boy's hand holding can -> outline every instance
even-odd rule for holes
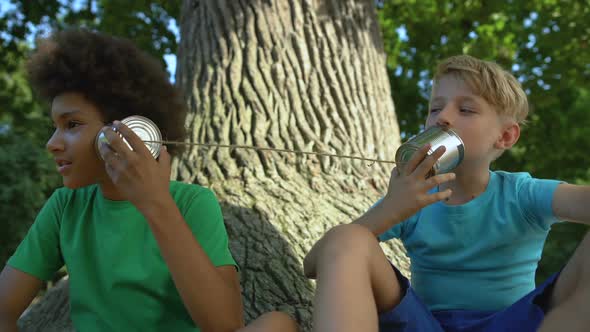
[[[157,161],[138,135],[121,122],[115,121],[112,127],[104,127],[102,131],[108,144],[103,140],[98,148],[100,156],[105,162],[106,170],[112,181],[126,197],[131,202],[141,211],[156,206],[158,202],[162,202],[162,198],[171,198],[169,192],[169,181],[171,170],[170,156],[163,145],[160,149]]]
[[[391,223],[390,227],[406,219],[414,214],[424,207],[438,201],[444,200],[450,197],[452,193],[450,189],[439,192],[429,193],[430,190],[442,184],[455,179],[455,174],[451,172],[429,176],[434,165],[445,152],[445,146],[441,146],[432,153],[428,154],[429,149],[432,147],[428,144],[423,146],[415,153],[407,164],[401,169],[397,167],[392,170],[388,191],[380,205],[387,209],[391,217],[390,221]]]

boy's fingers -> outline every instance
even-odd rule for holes
[[[102,131],[105,137],[109,144],[105,144],[108,148],[114,152],[127,158],[131,150],[116,131],[111,127],[103,127]],[[100,145],[99,148],[100,151]],[[104,151],[107,152],[107,150]]]
[[[117,152],[110,146],[106,143],[102,143],[99,147],[99,152],[101,156],[101,157],[107,166],[115,170],[120,168],[123,162],[121,159],[121,155]]]
[[[167,147],[163,145],[164,146],[161,146],[159,155],[158,159],[158,163],[161,168],[164,169],[165,173],[170,177],[171,169],[171,157],[167,150]]]
[[[437,192],[435,195],[435,197],[437,201],[444,200],[448,199],[452,194],[452,190],[451,189],[447,189],[441,192]]]
[[[138,135],[129,128],[124,124],[119,121],[113,121],[113,127],[124,137],[135,152],[141,155],[151,155],[148,149]]]
[[[430,171],[439,158],[444,154],[446,147],[444,146],[440,146],[432,153],[423,160],[415,169],[414,174],[422,178],[426,177],[426,176]]]
[[[439,174],[429,178],[429,179],[425,181],[425,190],[429,190],[437,186],[446,182],[451,181],[455,179],[455,173],[447,173],[443,174]]]
[[[427,155],[428,152],[430,148],[430,144],[426,144],[414,153],[412,157],[405,166],[403,170],[403,174],[405,175],[409,175],[413,173],[416,168],[424,159]]]
[[[400,172],[398,167],[394,167],[391,172],[390,179],[390,180],[396,178],[400,175]]]
[[[452,194],[452,190],[450,189],[446,189],[445,191],[439,192],[434,193],[428,196],[429,198],[430,204],[443,200],[445,200],[451,196]]]

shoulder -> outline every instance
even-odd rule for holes
[[[491,174],[491,182],[492,182],[501,189],[512,189],[517,192],[523,190],[537,190],[550,189],[557,186],[561,181],[549,179],[541,179],[533,177],[529,172],[516,172],[494,171]]]
[[[62,207],[73,204],[75,205],[83,203],[93,199],[96,197],[98,186],[96,185],[90,185],[90,186],[74,189],[63,187],[56,189],[49,199],[47,204],[57,205]]]
[[[547,230],[550,225],[556,221],[552,209],[552,203],[555,192],[558,186],[562,182],[558,180],[536,178],[525,172],[516,173],[502,172],[495,172],[501,193],[500,196],[504,203],[511,202],[519,209],[524,217],[528,220],[536,224],[541,224],[543,230]]]
[[[527,172],[518,172],[496,171],[491,171],[491,177],[492,181],[496,181],[498,183],[510,185],[517,185],[524,182],[535,179]]]
[[[52,229],[57,229],[61,228],[65,221],[70,220],[70,218],[75,217],[87,207],[91,205],[92,200],[96,197],[97,187],[95,185],[76,189],[72,189],[64,187],[59,188],[54,191],[37,215],[35,220],[34,227],[41,230],[45,233],[51,232]]]
[[[174,198],[183,199],[189,198],[201,195],[214,195],[212,191],[208,188],[195,184],[176,181],[170,181],[170,192]]]
[[[512,192],[516,194],[524,188],[531,184],[535,183],[538,179],[532,177],[530,173],[526,172],[516,172],[496,171],[492,171],[490,175],[490,183],[492,184],[491,188],[495,191],[500,191],[504,192],[507,191]]]
[[[217,198],[211,189],[195,184],[176,181],[171,181],[170,186],[170,192],[173,198],[181,210],[186,209],[193,205],[203,206],[218,205]]]

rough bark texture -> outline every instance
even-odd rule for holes
[[[190,142],[251,145],[392,159],[399,144],[399,132],[390,91],[380,33],[372,0],[297,1],[293,0],[186,0],[183,5],[177,80],[191,108],[187,122],[191,133]],[[193,148],[174,162],[175,176],[182,181],[193,182],[212,188],[221,202],[230,240],[231,249],[241,269],[241,281],[247,321],[269,310],[280,310],[292,313],[306,330],[310,328],[313,284],[302,276],[302,262],[304,255],[326,230],[339,223],[347,223],[360,215],[385,191],[391,165],[330,158],[224,148],[208,149]],[[389,256],[403,268],[409,266],[398,242],[387,249]]]
[[[23,332],[66,332],[75,331],[70,318],[70,314],[68,278],[66,277],[55,284],[55,286],[48,291],[40,302],[30,306],[22,316],[18,322],[19,330]]]
[[[400,140],[385,64],[385,57],[372,0],[185,0],[183,6],[181,24],[181,42],[178,59],[177,82],[185,94],[191,110],[187,120],[191,142],[252,145],[361,156],[392,160]],[[173,162],[173,177],[183,181],[198,183],[214,190],[222,206],[230,239],[231,250],[240,267],[244,304],[248,321],[271,309],[291,313],[300,323],[305,331],[310,329],[314,284],[302,275],[302,261],[305,254],[324,232],[336,224],[350,222],[368,208],[385,192],[391,165],[322,157],[242,150],[192,148]],[[23,331],[71,331],[65,281],[48,294],[43,302],[32,307],[20,322]],[[409,263],[399,242],[383,246],[387,254],[406,273]]]

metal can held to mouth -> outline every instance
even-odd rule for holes
[[[159,155],[162,144],[160,142],[162,139],[161,132],[155,123],[149,119],[142,116],[134,115],[122,119],[121,122],[129,128],[141,139],[154,158],[157,159]],[[98,156],[102,159],[99,150],[100,144],[104,143],[109,144],[103,131],[101,130],[98,134],[95,140],[95,146]],[[119,135],[130,149],[133,150],[127,140],[118,132]]]
[[[459,165],[463,159],[464,155],[464,146],[462,140],[454,131],[449,128],[438,126],[433,126],[415,136],[400,146],[396,153],[395,160],[397,166],[403,169],[410,160],[416,151],[425,145],[429,143],[431,146],[427,153],[430,156],[438,147],[443,146],[447,147],[444,153],[437,161],[427,175],[427,178],[439,174],[448,173]]]

